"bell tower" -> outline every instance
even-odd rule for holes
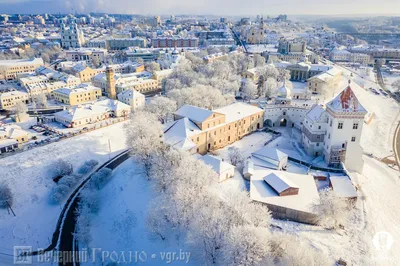
[[[115,80],[114,71],[112,67],[111,66],[107,66],[106,69],[106,90],[107,94],[110,99],[116,100],[116,95]]]

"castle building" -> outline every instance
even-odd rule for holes
[[[367,111],[360,103],[351,88],[349,84],[342,92],[327,104],[325,109],[320,106],[316,105],[307,113],[303,124],[302,135],[303,146],[307,153],[312,156],[316,156],[323,155],[325,162],[330,166],[337,167],[343,162],[348,170],[356,171],[361,173],[363,164],[362,157],[362,149],[359,143],[361,136],[364,118],[367,113]]]
[[[78,48],[83,46],[85,42],[84,35],[81,29],[78,28],[77,24],[74,22],[70,25],[61,24],[61,39],[62,47],[67,49],[70,48]]]
[[[106,89],[108,96],[111,99],[116,99],[116,94],[115,79],[113,67],[109,66],[106,69],[106,81],[107,79]]]

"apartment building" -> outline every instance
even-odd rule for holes
[[[17,79],[17,75],[19,74],[30,73],[34,72],[36,68],[37,68],[44,65],[43,59],[39,58],[34,58],[32,59],[28,59],[6,60],[0,60],[0,79],[10,80],[14,80]]]
[[[157,37],[152,39],[152,47],[157,48],[173,48],[177,47],[186,48],[193,48],[198,47],[199,43],[199,39],[195,37],[190,37],[170,36],[165,36],[163,37]]]
[[[133,89],[128,89],[130,90],[127,90],[118,94],[117,97],[118,100],[132,107],[132,110],[135,110],[144,106],[145,104],[145,96],[141,93]]]
[[[73,62],[80,61],[84,61],[88,63],[93,63],[94,59],[104,63],[106,58],[108,54],[106,49],[94,48],[77,48],[70,50],[66,51],[66,56],[68,61],[75,61]]]
[[[252,105],[241,103],[235,103],[228,106],[213,110],[209,110],[189,105],[185,105],[178,109],[174,116],[175,121],[167,125],[164,131],[164,137],[167,143],[171,145],[188,151],[192,153],[199,153],[203,154],[211,150],[219,149],[224,147],[263,127],[263,122],[264,110]]]
[[[82,84],[74,88],[63,88],[53,91],[53,95],[54,99],[62,103],[64,103],[72,106],[94,101],[101,97],[102,94],[101,89],[87,84]]]
[[[28,93],[19,91],[8,91],[10,92],[5,92],[0,94],[0,110],[10,110],[19,102],[28,103],[29,99],[29,97]]]

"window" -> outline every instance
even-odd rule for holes
[[[332,120],[330,120],[330,127],[332,127]]]
[[[197,142],[199,142],[199,137],[197,137]]]
[[[353,142],[357,141],[356,140],[356,137],[352,137],[351,140]]]
[[[316,143],[317,148],[318,147],[320,143]]]
[[[353,129],[358,129],[358,123],[353,123]]]
[[[339,122],[338,125],[338,129],[342,129],[343,127],[343,122]]]
[[[321,126],[318,126],[319,131],[321,128]]]
[[[330,139],[330,134],[328,134],[328,139]]]

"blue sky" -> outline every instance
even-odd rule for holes
[[[175,0],[0,0],[0,13],[58,13],[56,12],[68,13],[74,11],[82,13],[95,12],[120,13],[141,14],[145,15],[152,14],[199,14],[222,15],[235,15],[278,14],[282,13],[291,14],[310,14],[317,15],[324,14],[328,15],[345,14],[400,14],[400,0],[337,0],[333,1],[329,0],[253,0],[249,1],[237,0],[203,0],[199,1]]]

